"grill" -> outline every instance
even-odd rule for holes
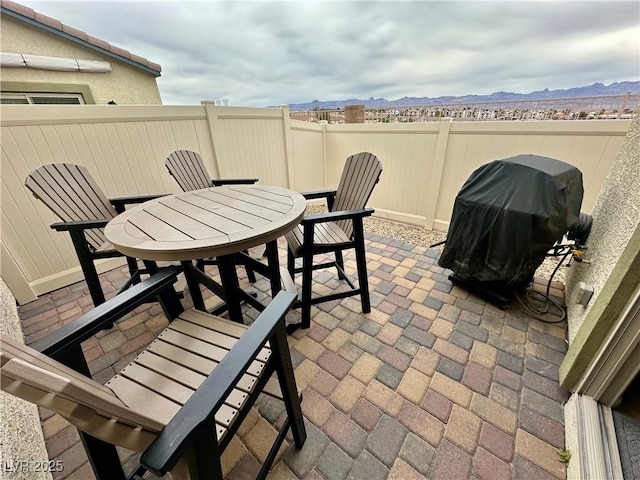
[[[553,158],[527,154],[493,161],[478,168],[467,180],[457,195],[444,249],[438,262],[441,267],[450,269],[453,273],[449,278],[455,284],[460,285],[505,309],[514,292],[527,287],[548,252],[579,219],[583,193],[582,174],[576,167]]]

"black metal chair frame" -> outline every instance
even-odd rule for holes
[[[382,165],[378,158],[370,152],[361,152],[347,157],[338,188],[321,190],[301,194],[308,200],[326,199],[329,212],[303,216],[300,227],[285,235],[288,243],[287,269],[293,280],[296,273],[302,273],[302,292],[300,300],[295,306],[301,308],[301,324],[289,326],[289,332],[300,327],[309,329],[311,321],[311,306],[319,303],[342,299],[351,296],[360,295],[363,313],[370,313],[371,307],[367,274],[363,219],[373,214],[375,209],[365,206],[382,174]],[[337,270],[339,279],[346,281],[350,289],[329,294],[316,296],[312,296],[312,276],[314,270],[322,269],[334,266]],[[358,287],[354,285],[345,273],[344,267],[343,250],[354,249],[357,269]],[[332,253],[336,256],[334,261],[314,264],[314,255]],[[302,256],[302,267],[296,267],[295,259]]]
[[[304,240],[301,252],[298,257],[302,256],[302,267],[296,267],[295,262],[297,257],[288,248],[287,263],[287,268],[292,278],[298,273],[302,273],[302,294],[300,300],[294,304],[294,308],[301,308],[302,323],[298,326],[294,324],[288,328],[290,332],[296,327],[310,328],[311,305],[345,298],[360,294],[363,313],[369,313],[371,309],[366,263],[363,218],[370,216],[375,212],[373,208],[367,207],[359,210],[329,212],[305,216],[301,222],[303,230]],[[340,220],[353,220],[353,234],[351,242],[337,245],[314,245],[314,228],[317,223],[334,222]],[[312,272],[323,268],[335,267],[338,273],[339,278],[346,281],[349,286],[350,290],[312,297]],[[355,252],[358,276],[358,287],[351,282],[344,270],[343,251],[352,248]],[[332,209],[337,189],[309,192],[301,194],[308,200],[326,198],[328,209]],[[335,256],[335,261],[317,264],[313,264],[313,256],[332,252]]]
[[[104,228],[111,219],[97,219],[68,222],[55,222],[49,227],[57,231],[65,231],[69,233],[77,255],[90,295],[95,307],[105,302],[105,296],[101,286],[98,273],[94,261],[99,259],[125,257],[130,276],[126,283],[120,288],[119,293],[140,282],[141,275],[149,273],[147,269],[139,267],[137,259],[125,255],[115,250],[103,252],[95,251],[90,247],[85,234],[86,230],[98,228]],[[109,198],[117,213],[125,212],[126,205],[141,203],[163,195],[146,195],[126,197]]]
[[[186,456],[191,479],[222,479],[221,455],[273,372],[277,374],[287,413],[287,417],[263,465],[257,478],[265,478],[290,427],[296,448],[302,448],[306,438],[306,432],[300,406],[301,395],[297,393],[285,327],[284,317],[295,300],[295,295],[288,292],[280,292],[191,397],[142,454],[139,467],[127,478],[141,478],[146,470],[161,476],[171,471],[181,457]],[[34,349],[89,377],[90,373],[80,344],[99,331],[154,297],[165,297],[171,320],[182,313],[183,307],[173,294],[173,286],[181,269],[175,266],[161,268],[157,273],[64,326],[32,345]],[[271,345],[272,355],[267,365],[268,369],[254,389],[239,418],[220,443],[217,439],[214,418],[216,412],[266,343]],[[85,433],[79,432],[97,480],[126,479],[115,446]]]
[[[94,261],[109,258],[125,257],[129,271],[130,277],[118,293],[122,292],[132,285],[140,282],[142,274],[149,273],[146,268],[141,268],[136,260],[121,253],[114,249],[100,250],[99,247],[105,240],[97,230],[105,227],[110,220],[118,214],[124,212],[127,205],[141,203],[163,195],[147,195],[107,198],[86,167],[80,165],[60,163],[54,163],[41,166],[30,173],[25,180],[25,186],[55,214],[61,221],[49,225],[52,229],[69,233],[73,245],[93,303],[97,306],[105,302],[105,298]]]

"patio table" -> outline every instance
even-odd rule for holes
[[[188,286],[196,309],[206,310],[200,288],[200,283],[225,300],[231,320],[242,322],[241,300],[244,300],[259,310],[265,309],[263,305],[239,286],[236,270],[236,263],[248,264],[259,273],[269,278],[273,296],[282,288],[276,240],[300,223],[306,207],[306,201],[301,194],[281,187],[256,184],[252,185],[235,185],[215,187],[164,196],[133,207],[110,221],[105,229],[105,236],[118,250],[127,255],[145,260],[164,261],[180,261],[183,265]],[[217,257],[221,284],[196,267],[193,260]],[[266,265],[246,255],[243,251],[266,243]]]

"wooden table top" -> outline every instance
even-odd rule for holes
[[[291,230],[302,220],[307,201],[301,194],[284,188],[257,184],[214,187],[161,197],[136,206],[119,215],[108,223],[105,229],[105,236],[119,251],[132,257],[148,260],[190,260],[232,254],[274,240]]]

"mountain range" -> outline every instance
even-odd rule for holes
[[[405,97],[395,100],[387,100],[383,98],[353,99],[326,101],[314,100],[310,102],[289,105],[290,110],[337,109],[349,105],[365,104],[365,108],[383,108],[425,105],[438,105],[454,103],[480,103],[498,101],[538,100],[559,98],[582,97],[589,97],[607,95],[623,95],[628,92],[640,93],[640,81],[633,82],[625,81],[605,85],[601,83],[594,83],[593,85],[563,89],[552,90],[546,89],[525,94],[501,91],[486,95],[475,95],[471,94],[459,96],[423,97]]]

